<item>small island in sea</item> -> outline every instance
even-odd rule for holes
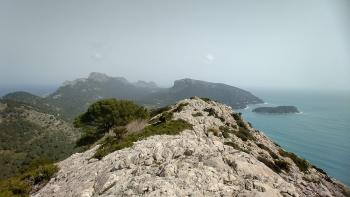
[[[299,110],[294,106],[278,106],[274,107],[258,107],[254,109],[253,108],[253,112],[259,113],[263,113],[280,114],[295,113],[299,113]]]

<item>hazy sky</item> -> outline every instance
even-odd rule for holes
[[[241,87],[277,87],[300,88],[350,89],[350,0],[242,0],[238,1],[230,0],[225,1],[203,0],[125,0],[121,1],[93,0],[0,0],[0,85],[17,84],[60,84],[64,81],[86,76],[93,71],[102,72],[112,76],[123,76],[132,81],[140,79],[154,81],[161,85],[171,85],[173,80],[186,77],[216,82],[222,82]]]

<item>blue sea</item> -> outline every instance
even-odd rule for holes
[[[260,130],[288,151],[293,152],[306,159],[314,165],[323,169],[331,176],[350,186],[350,93],[340,92],[302,91],[266,90],[251,90],[252,93],[263,99],[267,103],[256,105],[251,105],[244,109],[237,111],[242,112],[244,119],[251,122],[255,128]],[[277,105],[294,105],[302,112],[298,114],[278,115],[264,114],[258,114],[251,111],[258,106],[275,106]]]

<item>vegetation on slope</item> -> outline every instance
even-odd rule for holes
[[[295,154],[290,152],[284,151],[283,149],[279,149],[279,154],[284,157],[288,157],[293,160],[293,162],[297,165],[300,170],[301,171],[305,172],[309,169],[310,165],[306,160],[299,157]]]
[[[150,125],[146,127],[143,131],[120,137],[107,137],[102,144],[102,145],[97,151],[94,156],[96,158],[100,159],[106,155],[117,150],[118,150],[132,146],[134,142],[141,140],[154,135],[174,135],[178,134],[183,130],[192,128],[192,125],[183,120],[179,119],[180,120],[175,120],[165,121],[159,124]]]
[[[82,128],[84,133],[81,139],[78,140],[77,145],[79,146],[83,146],[92,144],[102,137],[113,128],[125,125],[134,120],[141,119],[147,119],[149,116],[149,112],[145,108],[138,105],[131,101],[111,99],[104,99],[94,103],[90,105],[87,111],[76,118],[74,122],[75,127]]]
[[[29,169],[22,173],[8,179],[4,180],[0,180],[0,197],[25,197],[38,190],[44,186],[58,170],[58,166],[51,164],[43,164],[41,165],[32,165]]]
[[[28,113],[36,114],[31,106],[13,101],[2,101],[2,103],[6,103],[7,107],[0,112],[0,175],[0,179],[5,179],[13,176],[25,169],[35,160],[42,159],[44,158],[53,162],[58,161],[67,157],[78,150],[75,147],[75,143],[71,136],[67,136],[68,131],[75,135],[79,134],[71,127],[61,125],[63,121],[54,119],[54,116],[49,114],[41,113],[39,117],[35,117],[43,123],[47,121],[47,125],[54,124],[50,122],[60,123],[53,128],[41,125],[38,124],[30,118],[28,118]],[[64,133],[62,129],[68,129]]]
[[[91,145],[100,139],[108,133],[109,133],[100,144],[102,144],[96,152],[94,157],[99,159],[108,154],[117,150],[132,146],[134,142],[144,139],[150,136],[167,134],[168,135],[174,135],[188,128],[192,128],[190,124],[183,120],[172,120],[173,111],[179,112],[189,103],[183,103],[177,106],[172,112],[170,107],[165,107],[150,111],[153,116],[161,114],[157,119],[150,121],[150,124],[138,132],[128,131],[127,124],[133,121],[143,119],[148,119],[150,116],[148,111],[144,108],[130,101],[111,99],[104,99],[92,104],[85,113],[76,118],[74,123],[76,127],[82,128],[84,132],[83,137],[76,143],[79,146]]]
[[[264,157],[260,156],[258,156],[257,159],[275,172],[277,173],[281,173],[282,171],[283,170],[287,172],[291,171],[290,170],[290,164],[287,162],[283,160],[276,160],[272,161]]]

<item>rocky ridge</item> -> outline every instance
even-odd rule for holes
[[[230,107],[216,102],[195,97],[191,99],[185,99],[172,106],[168,111],[173,113],[173,119],[182,119],[192,124],[194,129],[185,130],[178,135],[171,136],[167,135],[153,136],[141,141],[136,142],[132,147],[113,152],[100,160],[92,158],[98,146],[82,153],[77,153],[58,163],[60,170],[43,189],[32,195],[36,197],[55,196],[141,196],[280,196],[347,196],[349,191],[345,186],[325,174],[322,170],[296,159],[286,152],[260,132],[256,130],[240,118],[239,114],[234,113]]]

